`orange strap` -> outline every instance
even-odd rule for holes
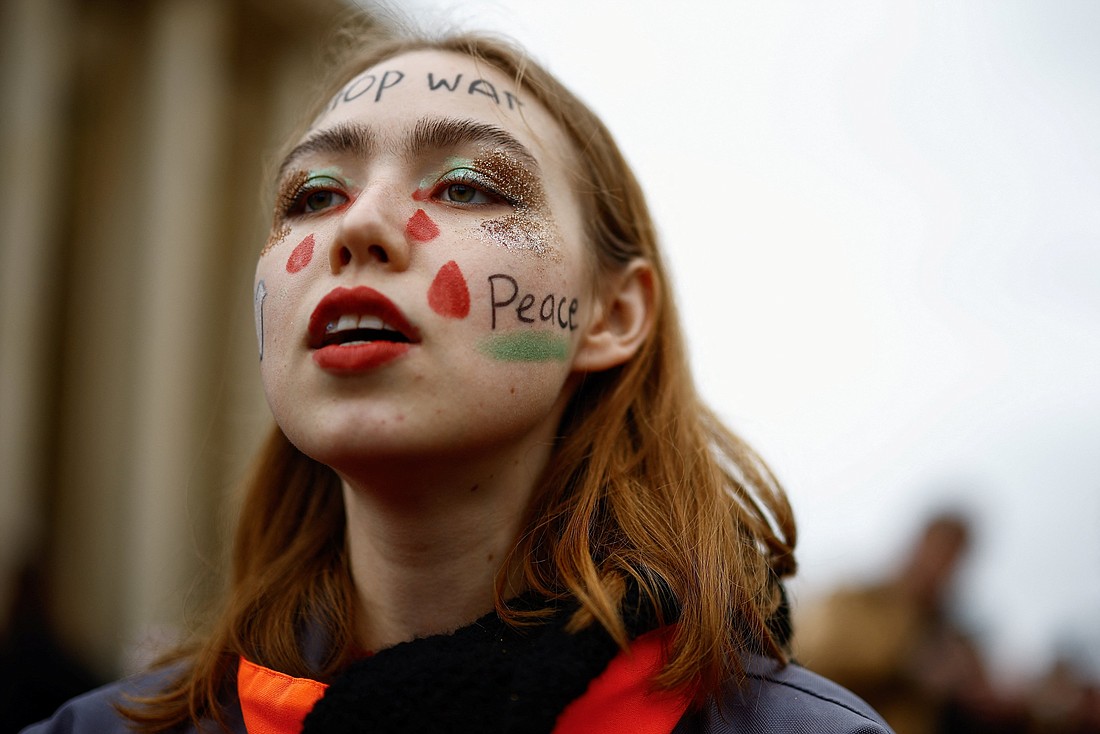
[[[317,681],[293,677],[255,664],[241,657],[238,670],[238,691],[245,727],[248,734],[300,734],[304,719],[314,705],[322,696],[327,686]]]
[[[690,700],[681,696],[649,690],[649,683],[662,663],[663,644],[674,628],[664,628],[639,637],[627,653],[621,653],[613,659],[603,673],[593,680],[585,694],[568,705],[558,718],[553,734],[669,734],[686,711]],[[304,718],[324,692],[327,686],[314,680],[292,677],[263,667],[241,658],[238,674],[238,691],[247,734],[300,734]]]

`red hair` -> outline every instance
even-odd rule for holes
[[[503,618],[527,624],[508,608],[501,591],[506,571],[520,569],[529,587],[552,598],[573,597],[581,604],[573,626],[600,623],[624,646],[629,639],[619,605],[626,586],[634,583],[659,616],[674,607],[680,624],[657,685],[690,692],[699,702],[740,671],[739,654],[752,649],[783,659],[786,651],[767,623],[781,603],[780,578],[794,573],[795,524],[786,496],[764,462],[699,400],[690,375],[668,278],[642,191],[608,131],[593,113],[553,77],[509,43],[483,36],[459,35],[441,39],[356,37],[327,94],[317,101],[317,114],[341,83],[374,64],[409,51],[431,49],[468,55],[506,74],[548,111],[572,144],[576,190],[600,277],[611,275],[640,257],[652,264],[655,287],[653,328],[635,356],[622,366],[585,377],[567,409],[551,461],[536,490],[525,528],[498,576],[497,607]],[[219,701],[233,689],[238,655],[295,676],[329,677],[345,666],[353,640],[354,589],[346,558],[344,507],[336,473],[299,452],[276,426],[258,458],[236,528],[228,602],[207,636],[173,656],[185,666],[174,686],[125,710],[144,731],[159,731],[206,716],[219,718]],[[333,653],[318,666],[306,661],[301,638],[305,622],[325,628]]]

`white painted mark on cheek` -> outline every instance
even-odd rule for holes
[[[254,303],[255,319],[260,361],[263,361],[264,346],[263,304],[267,294],[265,282],[261,279],[257,285],[254,296]]]

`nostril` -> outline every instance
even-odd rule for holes
[[[346,266],[351,263],[351,254],[350,250],[346,247],[342,247],[339,252],[339,257],[341,265]]]
[[[387,263],[389,259],[388,254],[384,248],[378,245],[371,245],[368,249],[368,253],[380,263]]]

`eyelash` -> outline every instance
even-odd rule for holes
[[[477,192],[495,201],[472,203],[449,200],[443,200],[447,204],[472,207],[490,206],[496,204],[505,204],[509,206],[516,206],[518,202],[502,192],[492,179],[473,169],[465,168],[457,168],[445,173],[432,188],[430,195],[434,198],[439,198],[455,185],[462,185],[469,186]]]
[[[487,176],[473,169],[465,168],[456,168],[442,175],[432,188],[429,195],[449,205],[474,208],[502,204],[515,207],[518,203],[514,198],[502,193],[498,186]],[[305,180],[296,186],[293,181],[289,183],[280,201],[280,211],[284,219],[296,218],[320,213],[341,206],[351,199],[343,190],[344,186],[340,181],[330,176],[314,176]],[[442,198],[454,185],[463,185],[471,188],[477,193],[492,200],[474,203]],[[314,194],[326,192],[344,200],[313,211],[306,210],[307,199]]]
[[[284,216],[289,218],[304,216],[322,212],[342,205],[350,200],[350,196],[343,191],[343,183],[329,176],[316,176],[308,179],[295,188],[292,184],[284,198],[281,208]],[[340,202],[314,211],[306,211],[306,202],[312,194],[327,192],[344,199]]]

